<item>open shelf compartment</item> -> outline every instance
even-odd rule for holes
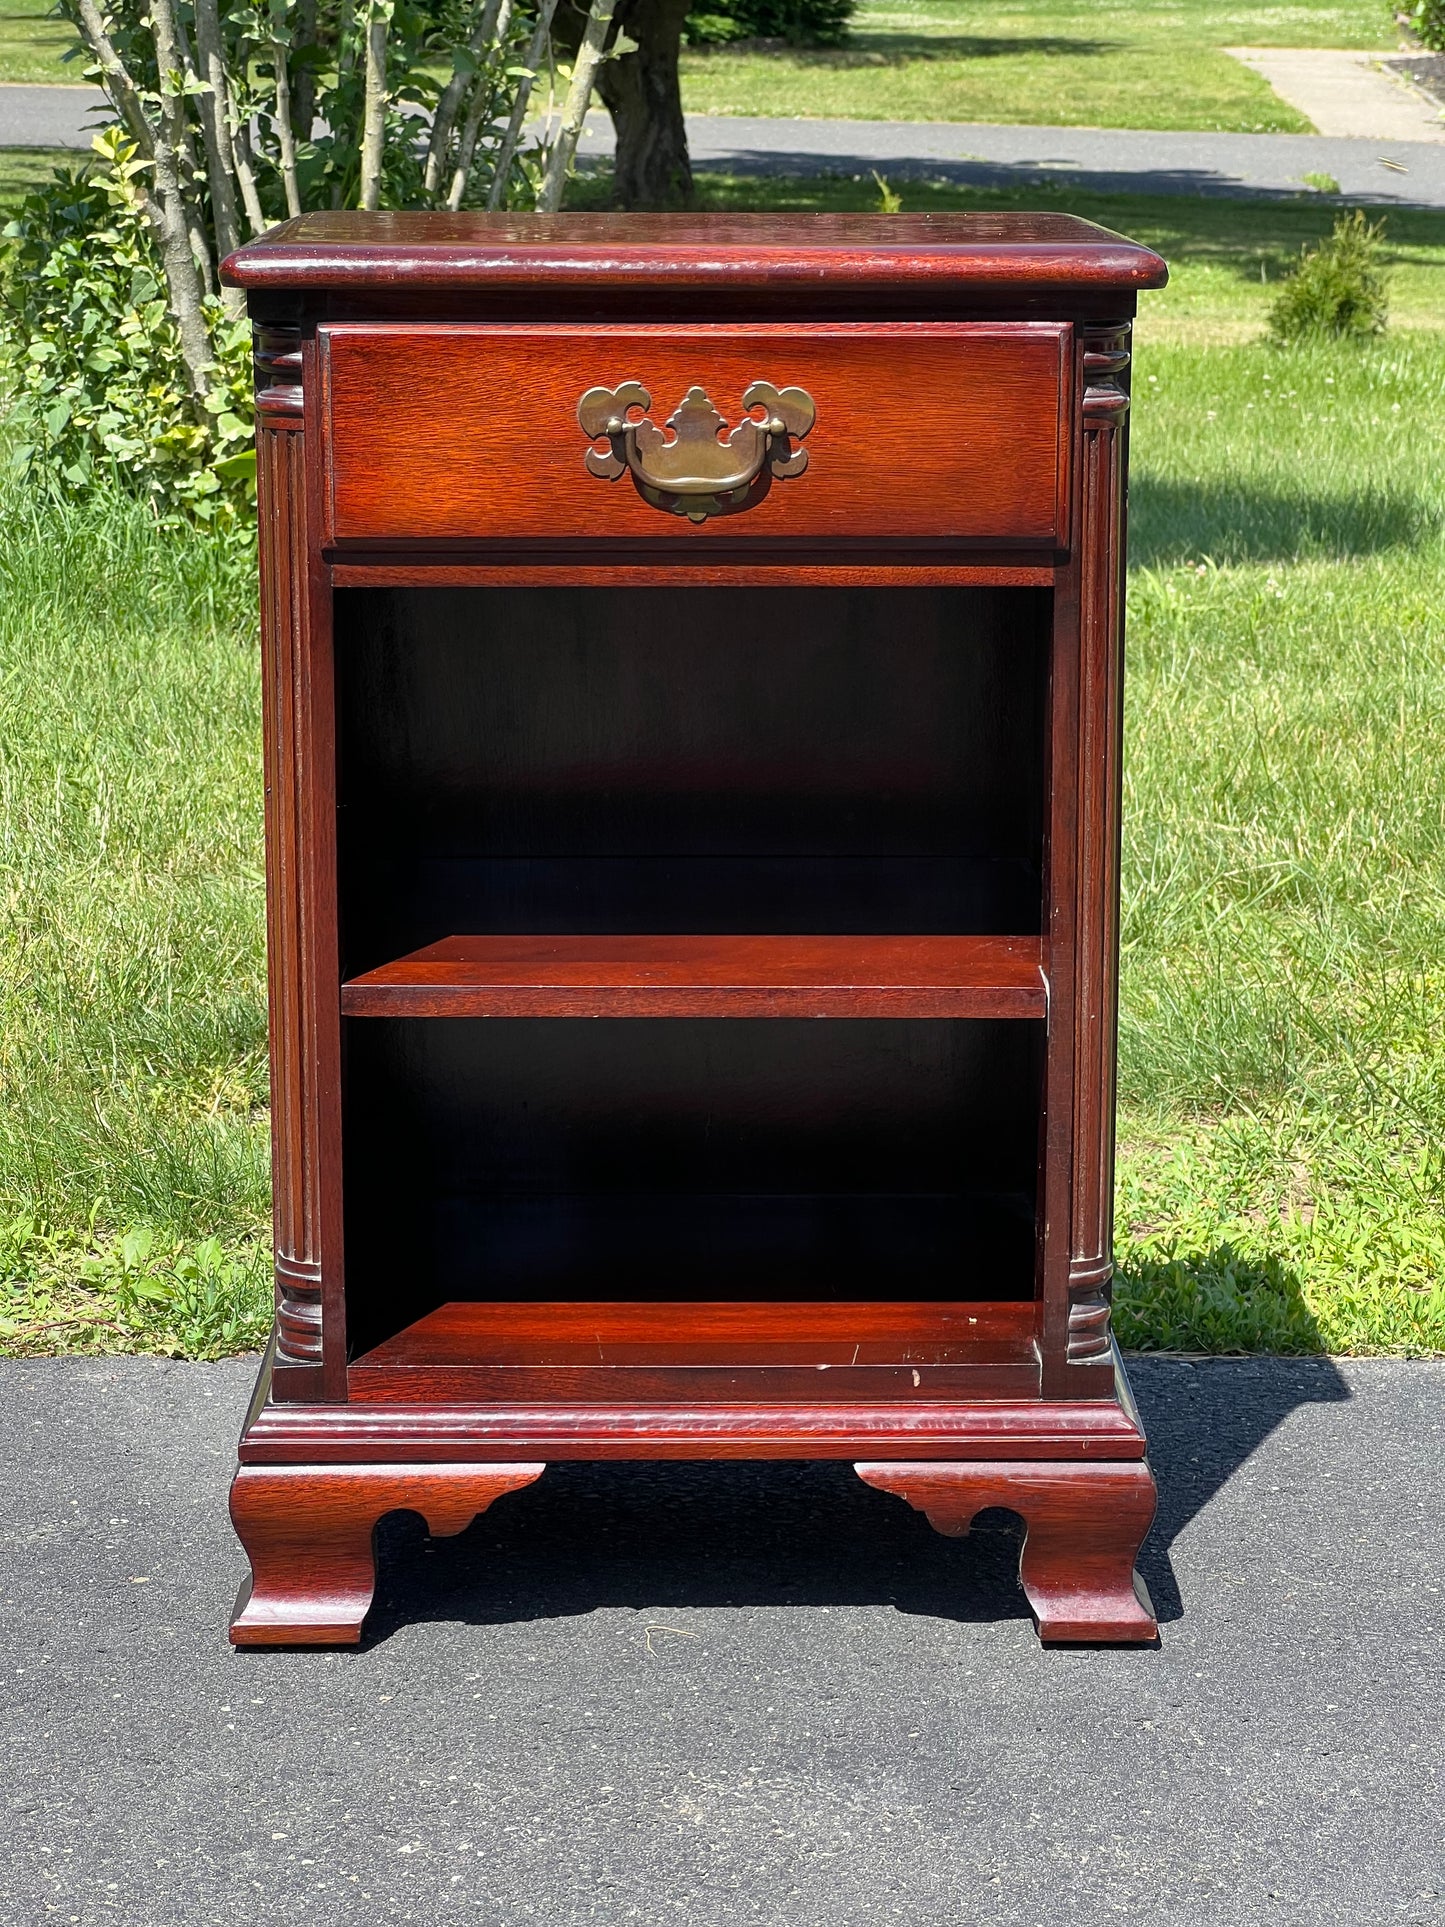
[[[381,1401],[448,1400],[848,1400],[1031,1396],[1039,1389],[1034,1307],[1027,1303],[755,1302],[653,1302],[447,1303],[355,1361],[348,1376],[352,1395]]]
[[[625,1396],[899,1398],[1036,1394],[1037,1213],[1048,957],[1043,911],[1045,747],[1052,594],[1039,588],[646,589],[342,589],[335,599],[347,1330],[354,1397],[517,1399],[520,1372],[540,1398]],[[643,1305],[657,1352],[564,1358],[543,1316],[551,1303],[614,1320]],[[756,1328],[748,1349],[687,1356],[729,1305]],[[925,1308],[878,1353],[852,1355],[887,1308]],[[939,1334],[952,1306],[983,1350],[950,1357]],[[497,1352],[507,1318],[524,1320],[512,1353]],[[819,1325],[828,1301],[845,1323]]]

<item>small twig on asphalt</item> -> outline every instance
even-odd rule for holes
[[[687,1638],[695,1639],[699,1636],[694,1632],[668,1625],[654,1624],[645,1628],[645,1649],[650,1657],[658,1656],[652,1644],[652,1636],[653,1632],[668,1633]]]

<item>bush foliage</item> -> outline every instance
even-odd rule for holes
[[[1405,18],[1409,26],[1426,48],[1436,52],[1445,52],[1445,0],[1417,0]]]
[[[1338,217],[1330,235],[1315,247],[1302,249],[1300,262],[1269,311],[1271,337],[1281,344],[1321,337],[1371,338],[1384,332],[1388,316],[1386,272],[1381,256],[1382,223],[1369,224],[1360,210]]]
[[[845,41],[857,0],[704,0],[704,4],[688,16],[685,30],[689,45],[721,44],[739,40],[774,40],[790,46],[839,46]]]
[[[163,524],[191,517],[230,535],[248,530],[254,482],[249,323],[213,309],[208,317],[217,350],[217,378],[199,407],[189,392],[166,288],[134,184],[141,167],[132,143],[114,129],[97,138],[98,161],[90,168],[66,170],[27,196],[4,232],[0,285],[5,325],[0,334],[0,358],[11,394],[12,461],[44,491],[60,495],[111,477],[148,501]]]
[[[118,123],[95,141],[97,159],[30,194],[0,240],[0,382],[12,407],[7,436],[21,469],[54,497],[112,480],[147,502],[164,525],[187,518],[242,536],[254,483],[248,330],[241,293],[218,283],[222,258],[290,215],[340,207],[558,206],[603,48],[607,0],[582,6],[588,29],[574,64],[558,64],[549,35],[555,0],[535,6],[500,0],[320,0],[304,9],[269,0],[113,0],[99,11],[86,0],[56,0],[83,40],[86,76],[104,88]],[[560,106],[541,148],[522,141],[529,104]]]

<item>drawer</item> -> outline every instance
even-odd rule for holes
[[[721,540],[923,544],[962,542],[1062,547],[1066,537],[1071,433],[1069,324],[936,323],[685,326],[356,325],[318,327],[321,427],[328,543],[590,541],[629,543]],[[676,428],[665,427],[690,395]]]

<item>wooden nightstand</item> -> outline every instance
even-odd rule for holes
[[[557,1458],[839,1458],[956,1534],[984,1507],[1010,1507],[1027,1521],[1021,1576],[1044,1640],[1148,1641],[1156,1630],[1132,1577],[1155,1491],[1109,1322],[1128,319],[1166,269],[1152,252],[1071,217],[518,217],[334,214],[292,220],[229,261],[256,323],[277,1279],[276,1331],[242,1441],[231,1511],[255,1572],[231,1627],[238,1644],[355,1642],[373,1592],[372,1528],[397,1507],[450,1534]]]

